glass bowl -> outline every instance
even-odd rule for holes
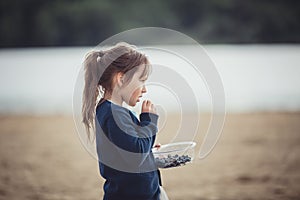
[[[152,150],[155,160],[156,164],[158,168],[168,168],[181,166],[192,162],[194,158],[195,150],[196,143],[191,141],[189,142],[182,142],[172,143],[164,145],[162,145],[158,148],[152,148]]]

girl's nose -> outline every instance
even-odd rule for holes
[[[142,93],[146,93],[147,91],[145,85],[143,85],[142,92]]]

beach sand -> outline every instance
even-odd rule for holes
[[[177,168],[161,170],[164,187],[171,200],[207,200],[214,199],[227,200],[276,199],[280,200],[291,199],[300,199],[300,113],[253,113],[251,114],[228,114],[220,140],[209,156],[202,160],[197,160],[192,164]],[[11,200],[63,200],[70,199],[89,200],[102,199],[103,191],[103,180],[99,174],[97,161],[89,155],[82,145],[77,135],[72,117],[68,116],[7,116],[1,115],[0,123],[0,199]],[[160,136],[159,140],[163,142],[169,140],[170,136]],[[209,122],[209,116],[205,116],[201,119],[204,124]],[[197,137],[197,143],[201,144],[202,137]],[[203,131],[208,127],[202,127]]]

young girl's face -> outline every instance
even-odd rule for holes
[[[128,84],[123,86],[121,90],[122,99],[130,106],[135,106],[138,101],[139,103],[140,99],[138,98],[142,97],[142,94],[147,92],[145,85],[145,83],[148,77],[147,76],[141,77],[146,66],[142,65],[137,67],[140,68],[136,71],[131,80]]]

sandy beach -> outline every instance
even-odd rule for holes
[[[192,164],[177,168],[161,170],[164,187],[171,200],[238,200],[265,199],[292,200],[300,199],[300,113],[253,113],[251,114],[228,114],[226,120],[222,135],[213,152],[203,160],[197,160]],[[102,199],[103,193],[102,189],[103,181],[99,174],[97,161],[89,155],[82,145],[77,135],[72,117],[68,116],[7,116],[1,115],[0,123],[0,199],[7,200],[75,200],[91,200]],[[167,140],[168,136],[161,136],[160,141]],[[198,138],[197,144],[201,144],[201,138]],[[209,120],[208,115],[201,120]]]

